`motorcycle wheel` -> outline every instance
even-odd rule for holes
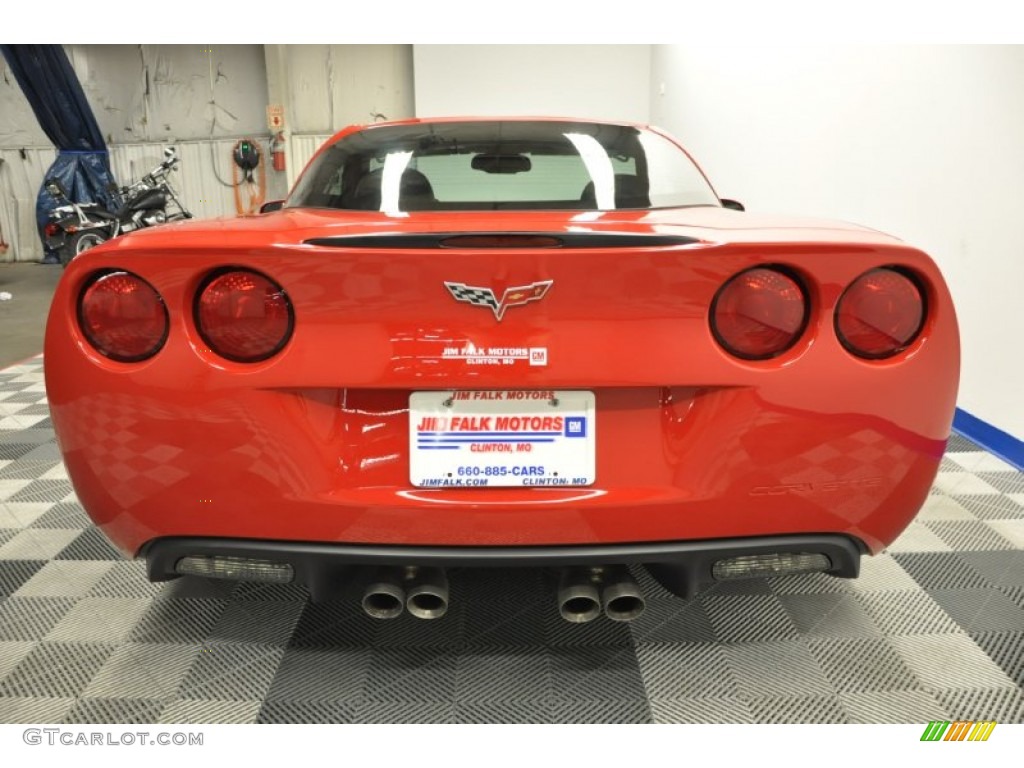
[[[94,231],[80,231],[72,235],[67,241],[65,245],[60,251],[60,257],[62,265],[66,268],[69,262],[82,253],[106,241],[107,237],[102,233]]]

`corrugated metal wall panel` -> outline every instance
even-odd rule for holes
[[[183,202],[198,219],[237,215],[233,186],[234,165],[231,154],[238,138],[228,138],[199,141],[185,141],[174,144],[181,161],[176,172],[170,177],[171,183]],[[114,171],[120,183],[127,184],[137,180],[163,160],[164,143],[142,143],[113,146],[111,150],[111,160]],[[267,169],[266,174],[266,199],[274,198],[277,187],[283,186],[274,171]],[[265,162],[269,163],[268,147],[269,136],[251,137],[260,147]],[[250,195],[247,187],[243,186],[242,204],[249,202]],[[257,170],[254,174],[258,184],[261,173]]]
[[[42,257],[42,248],[34,228],[35,201],[45,173],[56,157],[53,147],[0,150],[0,198],[0,227],[10,247],[6,254],[0,254],[0,261],[39,261]],[[233,187],[233,167],[232,152],[238,137],[175,142],[181,162],[178,171],[171,176],[171,183],[182,201],[198,219],[237,215]],[[287,173],[274,172],[270,166],[269,136],[250,137],[259,144],[267,166],[266,200],[282,198],[315,153],[334,134],[291,135],[287,159]],[[160,162],[167,143],[114,144],[110,149],[111,165],[119,184],[128,184],[140,178]]]
[[[288,188],[290,189],[306,165],[317,151],[333,134],[293,134],[290,138],[290,142],[288,162]]]
[[[25,159],[17,149],[0,149],[0,194],[8,204],[0,207],[0,226],[10,247],[6,254],[0,254],[0,260],[15,261],[39,261],[42,257],[42,248],[33,224],[35,201],[45,173],[57,155],[52,147],[24,149]],[[184,141],[174,144],[181,159],[178,170],[169,179],[184,205],[199,219],[237,215],[233,189],[233,164],[232,153],[238,138],[219,138],[214,140]],[[139,179],[161,161],[166,143],[148,143],[113,145],[110,150],[112,168],[119,183],[127,184]],[[285,174],[273,171],[269,166],[268,136],[250,137],[260,145],[267,168],[266,199],[280,198],[286,194]],[[248,189],[243,187],[242,203],[249,201]]]
[[[52,164],[56,157],[56,150],[51,147],[28,147],[23,149],[7,148],[0,149],[0,196],[5,204],[0,206],[0,228],[9,247],[5,254],[0,254],[0,261],[39,261],[42,257],[42,251],[35,225],[35,211],[36,199],[45,170]]]

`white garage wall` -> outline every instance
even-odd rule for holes
[[[49,143],[45,134],[39,126],[28,102],[25,98],[18,83],[11,72],[3,55],[0,55],[0,147],[43,146]]]
[[[65,47],[110,148],[112,166],[120,183],[128,183],[159,161],[163,145],[176,144],[182,160],[180,173],[171,178],[186,204],[198,218],[236,214],[231,185],[231,149],[240,137],[254,138],[267,148],[268,48],[276,55],[274,99],[284,106],[289,145],[287,174],[267,170],[267,200],[284,196],[292,178],[327,136],[349,123],[412,117],[412,46],[408,45],[71,45]],[[44,174],[55,156],[52,146],[39,127],[22,92],[0,56],[0,228],[11,247],[0,260],[34,261],[43,257],[34,222],[35,199]]]
[[[66,49],[104,136],[110,144],[183,141],[225,136],[263,135],[267,133],[265,111],[267,86],[262,45],[197,45],[70,45]]]
[[[811,214],[853,221],[892,233],[932,254],[949,282],[960,320],[963,352],[959,406],[1020,440],[1024,437],[1024,358],[1021,354],[1024,325],[1021,298],[1024,272],[1024,46],[943,46],[742,48],[655,46],[652,57],[652,121],[675,134],[695,154],[721,195],[742,200],[750,210]]]
[[[12,149],[0,147],[0,230],[9,246],[7,253],[0,253],[0,261],[39,261],[42,257],[42,249],[37,233],[35,208],[37,195],[44,173],[56,159],[56,152],[51,145]],[[29,118],[35,119],[29,111]]]
[[[647,85],[650,75],[651,45],[614,46],[602,45],[414,45],[415,107],[417,116],[523,115],[560,116],[645,122],[649,119],[650,95]]]
[[[296,177],[323,142],[337,131],[352,124],[364,124],[412,117],[414,112],[413,93],[413,51],[411,45],[269,45],[265,47],[270,99],[284,107],[288,145],[287,189],[292,186]]]
[[[0,233],[9,247],[5,253],[0,253],[0,262],[20,260],[37,260],[42,249],[35,244],[35,197],[45,169],[53,162],[55,154],[45,134],[39,126],[29,105],[8,66],[4,57],[0,54]]]
[[[247,135],[265,143],[268,136],[265,113],[267,88],[262,45],[70,45],[65,48],[110,149],[112,167],[119,182],[125,184],[138,178],[161,160],[163,146],[178,146],[182,170],[171,178],[186,205],[200,218],[235,214],[232,188],[221,183],[231,181],[230,151],[237,139]],[[13,246],[5,258],[21,261],[39,260],[43,253],[35,228],[35,201],[43,176],[55,155],[12,75],[8,74],[9,83],[0,84],[0,101],[15,116],[0,123],[0,195],[9,203],[0,207],[0,225]],[[284,182],[268,171],[268,196],[283,192]]]
[[[412,45],[293,45],[286,47],[286,63],[290,84],[290,98],[286,106],[288,122],[293,132],[304,134],[331,134],[351,124],[362,124],[411,117],[413,113],[412,72]]]

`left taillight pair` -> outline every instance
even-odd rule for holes
[[[200,283],[193,300],[192,315],[196,331],[212,352],[226,359],[238,362],[256,362],[268,359],[284,348],[291,336],[294,324],[294,311],[288,296],[282,287],[266,276],[249,269],[227,268],[213,271]],[[139,362],[153,357],[163,346],[170,330],[170,316],[164,300],[155,288],[139,276],[126,271],[107,271],[93,276],[84,286],[78,299],[78,322],[84,336],[95,349],[107,358],[120,362]]]

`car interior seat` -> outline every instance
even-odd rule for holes
[[[614,193],[614,203],[616,209],[625,209],[650,208],[650,203],[648,185],[646,181],[634,175],[624,174],[615,174],[614,179],[615,188]],[[587,208],[596,208],[597,206],[594,181],[590,181],[584,188],[579,199]]]
[[[430,182],[422,172],[411,168],[405,170],[401,178],[399,188],[399,210],[407,211],[428,210],[436,207],[437,202]],[[383,168],[370,172],[360,180],[356,187],[353,204],[355,210],[381,210],[382,202],[382,190]]]

